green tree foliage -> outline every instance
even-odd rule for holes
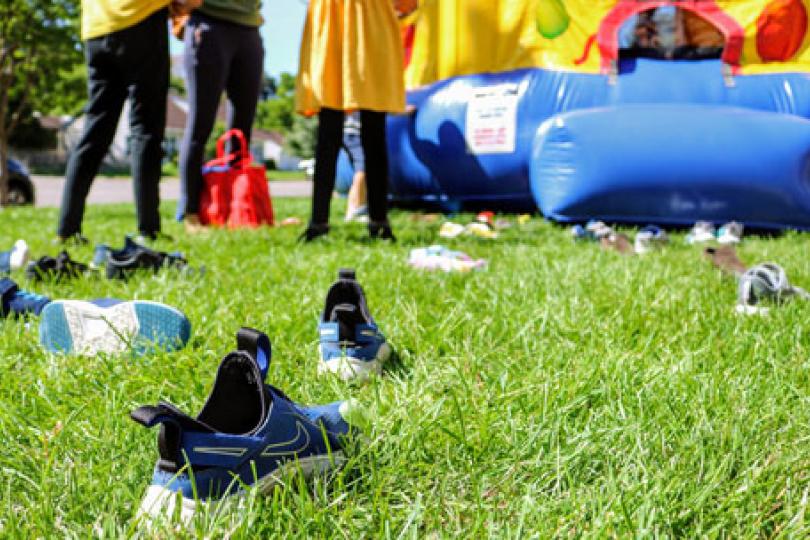
[[[314,157],[318,122],[316,117],[304,117],[296,114],[293,121],[293,126],[291,130],[285,134],[285,149],[289,154],[303,158],[309,158]]]
[[[44,114],[79,116],[82,112],[87,100],[87,70],[82,59],[81,51],[73,51],[79,53],[74,55],[75,63],[60,72],[58,77],[51,81],[52,90],[45,95],[41,95],[42,99],[34,100],[36,110]]]
[[[275,92],[257,105],[256,126],[262,129],[277,131],[285,134],[292,130],[295,113],[294,95],[295,85],[295,77],[288,73],[282,73],[278,80],[268,76],[265,87]]]
[[[0,205],[5,205],[8,198],[8,173],[6,165],[9,138],[31,110],[50,110],[72,107],[75,103],[75,91],[82,78],[76,75],[76,66],[81,63],[81,50],[78,31],[79,0],[1,0],[0,5]]]
[[[256,126],[262,129],[280,132],[285,138],[285,149],[288,153],[304,158],[308,158],[314,155],[317,120],[305,118],[296,114],[295,109],[295,76],[289,73],[282,73],[278,79],[267,77],[264,87],[268,90],[269,97],[258,104]]]

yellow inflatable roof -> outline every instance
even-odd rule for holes
[[[620,28],[628,19],[645,10],[673,6],[711,23],[726,38],[723,59],[735,72],[745,74],[785,72],[810,72],[810,39],[808,35],[808,17],[810,0],[422,0],[417,10],[404,20],[407,59],[406,82],[409,89],[454,76],[486,72],[497,72],[530,67],[590,73],[609,72],[618,55]]]

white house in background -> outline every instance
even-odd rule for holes
[[[107,155],[104,162],[111,165],[122,165],[130,163],[129,154],[129,123],[130,105],[129,100],[127,100],[122,111],[117,129]],[[72,118],[66,118],[59,131],[58,142],[59,148],[67,155],[70,151],[78,143],[84,128],[86,117],[83,113]]]
[[[297,157],[289,155],[284,149],[284,139],[282,135],[277,132],[253,129],[253,139],[258,142],[259,138],[264,138],[263,145],[263,153],[265,161],[271,159],[275,162],[277,169],[287,171],[297,170],[301,159]]]

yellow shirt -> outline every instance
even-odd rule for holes
[[[362,109],[383,112],[404,112],[405,106],[404,65],[402,39],[392,0],[310,0],[302,39],[296,90],[296,111],[307,115],[316,114],[324,107],[347,111]]]
[[[169,4],[170,0],[82,0],[82,39],[86,40],[98,37],[128,28],[144,20],[158,10],[163,8]]]

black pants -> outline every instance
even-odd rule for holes
[[[153,235],[160,231],[159,200],[159,187],[169,74],[167,10],[158,11],[143,21],[129,28],[87,41],[85,51],[88,74],[88,88],[89,98],[85,111],[85,126],[80,140],[72,152],[68,162],[58,228],[58,235],[65,237],[80,233],[87,194],[114,137],[125,101],[130,98],[130,147],[133,184],[139,232],[146,235]]]
[[[228,128],[240,129],[249,142],[262,82],[264,53],[261,37],[257,28],[235,24],[208,17],[200,13],[193,13],[185,30],[185,43],[184,58],[189,106],[189,113],[180,154],[180,171],[182,190],[176,216],[181,220],[187,213],[198,213],[202,181],[202,168],[206,143],[213,129],[222,94],[225,90],[228,100]]]
[[[325,108],[319,114],[319,122],[316,149],[311,224],[322,225],[328,223],[330,203],[335,182],[337,160],[343,139],[344,111]],[[386,138],[386,113],[361,110],[361,141],[365,158],[365,162],[369,215],[370,222],[383,223],[387,221],[388,199],[388,160]]]

